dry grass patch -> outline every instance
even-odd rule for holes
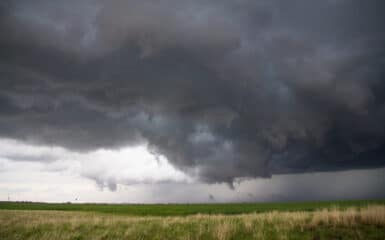
[[[325,209],[317,211],[312,214],[312,219],[310,223],[311,226],[315,226],[324,224],[328,225],[339,226],[351,226],[364,223],[365,224],[378,225],[385,226],[385,206],[381,205],[374,205],[368,207],[359,209],[357,208],[349,208],[343,211],[339,210],[336,208],[329,209]]]

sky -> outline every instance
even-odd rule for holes
[[[0,4],[0,200],[64,202],[128,202],[132,203],[284,201],[385,198],[385,3],[381,0],[292,0],[163,0],[67,0],[2,0]]]

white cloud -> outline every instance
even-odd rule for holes
[[[137,147],[125,148],[118,150],[107,150],[103,149],[87,154],[81,159],[82,167],[82,175],[95,180],[102,186],[108,186],[112,190],[116,190],[116,184],[119,183],[127,185],[145,183],[172,182],[182,182],[191,181],[191,179],[182,172],[176,169],[168,163],[167,159],[161,156],[157,157],[150,153],[148,151],[144,146]]]
[[[169,182],[181,182],[192,181],[192,179],[169,164],[167,160],[162,156],[156,156],[150,153],[145,146],[132,147],[113,150],[101,149],[86,153],[82,153],[72,152],[60,147],[36,146],[24,142],[8,139],[0,139],[0,171],[16,172],[28,165],[41,172],[68,172],[75,176],[82,176],[94,180],[101,187],[108,187],[112,190],[116,190],[118,184],[130,185],[131,184]]]

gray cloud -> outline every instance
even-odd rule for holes
[[[328,171],[385,166],[385,160],[385,85],[383,80],[385,65],[384,3],[380,1],[289,1],[185,1],[147,1],[125,0],[35,1],[17,0],[0,3],[0,28],[7,33],[0,36],[0,133],[2,137],[18,139],[42,145],[48,144],[61,146],[76,151],[88,151],[100,148],[116,148],[129,145],[147,144],[152,152],[166,156],[173,165],[190,174],[198,174],[203,182],[233,182],[235,178],[268,177],[272,174],[317,171]],[[112,183],[107,186],[113,189],[116,185]]]

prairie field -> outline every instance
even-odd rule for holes
[[[219,240],[242,239],[347,239],[385,239],[385,205],[372,203],[365,205],[343,202],[343,204],[326,207],[291,211],[279,210],[260,211],[232,214],[214,213],[216,214],[201,213],[189,215],[165,215],[163,211],[160,215],[146,216],[138,214],[115,214],[110,212],[71,210],[36,210],[32,211],[26,208],[29,204],[21,205],[25,208],[15,210],[5,209],[5,202],[0,209],[0,239],[131,239],[135,240],[154,239],[215,239]],[[176,205],[164,205],[165,209],[172,209]],[[92,206],[97,209],[98,204]],[[183,205],[186,209],[189,205]]]
[[[282,202],[260,203],[221,203],[199,204],[102,204],[80,203],[73,204],[67,203],[45,203],[23,202],[0,202],[0,209],[15,210],[46,210],[69,211],[95,212],[112,214],[117,215],[150,216],[184,216],[198,214],[224,214],[229,215],[234,214],[257,213],[276,211],[292,212],[293,211],[313,211],[326,208],[334,208],[345,209],[351,207],[364,207],[370,205],[385,205],[385,200],[349,200],[345,201],[319,201],[297,202]]]

